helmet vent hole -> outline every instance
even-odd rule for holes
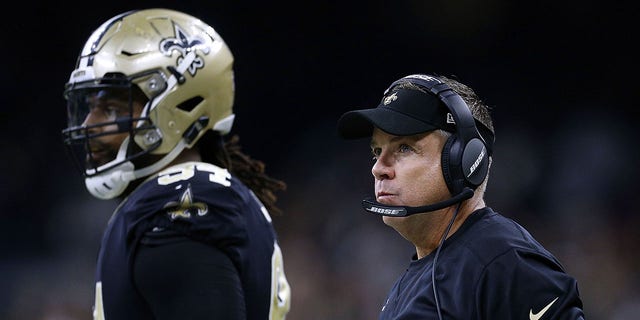
[[[122,73],[118,72],[109,72],[111,73],[106,73],[102,79],[100,79],[100,84],[105,84],[110,85],[108,84],[116,85],[120,85],[125,84],[127,80],[126,76]]]
[[[182,102],[178,105],[177,106],[178,109],[188,112],[190,112],[204,100],[201,96],[197,96]]]

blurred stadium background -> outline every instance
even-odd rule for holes
[[[635,320],[640,313],[639,220],[634,204],[639,181],[637,52],[637,8],[594,1],[424,1],[412,0],[382,1],[103,1],[72,5],[40,0],[16,3],[18,10],[6,10],[2,21],[4,38],[0,129],[2,184],[0,236],[0,320],[77,320],[90,318],[93,301],[93,269],[102,231],[116,203],[89,197],[81,179],[64,153],[59,133],[65,125],[64,85],[86,38],[108,17],[134,8],[163,7],[183,10],[211,24],[225,39],[235,56],[237,91],[235,133],[239,135],[245,152],[267,163],[267,172],[288,182],[288,192],[280,194],[281,216],[274,216],[293,293],[290,319],[375,320],[388,289],[407,264],[414,249],[394,231],[361,209],[359,202],[373,192],[367,141],[340,141],[334,128],[339,115],[352,108],[375,106],[389,82],[410,73],[429,72],[455,76],[472,87],[493,107],[497,136],[494,161],[486,198],[491,207],[525,225],[578,279],[588,320]]]

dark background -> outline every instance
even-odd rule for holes
[[[66,123],[62,89],[87,38],[102,22],[119,13],[137,8],[164,7],[182,10],[209,23],[222,35],[234,54],[237,92],[233,133],[239,134],[245,152],[266,163],[268,173],[289,183],[278,201],[285,214],[273,218],[280,235],[286,270],[293,294],[291,319],[375,319],[390,286],[404,269],[414,248],[378,218],[361,210],[359,202],[373,190],[367,141],[340,141],[336,135],[335,122],[342,113],[355,108],[376,106],[387,84],[410,73],[436,73],[454,76],[472,87],[492,107],[497,138],[486,200],[489,206],[526,226],[578,280],[588,319],[635,319],[640,312],[639,234],[635,202],[639,175],[638,136],[637,26],[638,10],[622,4],[591,1],[419,1],[400,0],[394,1],[179,1],[103,1],[78,4],[27,1],[3,12],[0,133],[2,182],[0,237],[0,319],[89,319],[93,302],[93,270],[101,233],[116,203],[92,198],[84,188],[83,180],[65,156],[60,134]]]

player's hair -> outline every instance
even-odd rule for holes
[[[202,159],[206,161],[227,169],[242,181],[246,186],[252,190],[270,213],[281,214],[282,210],[276,206],[277,199],[276,192],[286,190],[287,186],[285,182],[271,177],[265,173],[265,166],[264,162],[253,158],[241,151],[240,139],[238,135],[233,135],[225,141],[222,136],[213,131],[209,131],[202,138],[198,144]]]

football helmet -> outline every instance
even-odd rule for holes
[[[65,144],[84,171],[86,187],[91,194],[100,199],[112,199],[122,194],[131,181],[148,176],[162,169],[179,155],[185,148],[192,148],[208,129],[224,135],[231,130],[234,118],[232,107],[234,98],[233,56],[225,42],[214,29],[197,18],[178,11],[159,8],[125,12],[108,20],[95,30],[84,46],[63,93],[67,103],[68,127],[62,131]],[[104,97],[118,97],[129,106],[108,117],[101,123],[89,123],[88,119],[96,107],[96,101]],[[97,161],[92,156],[100,140],[110,135],[119,135],[123,138],[119,148],[108,161]],[[135,109],[132,102],[143,98],[139,108]]]

